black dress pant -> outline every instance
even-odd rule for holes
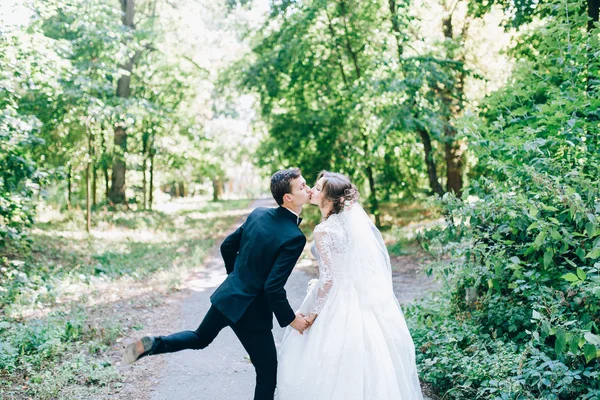
[[[218,310],[212,305],[198,328],[194,331],[183,331],[167,336],[155,337],[156,343],[151,354],[171,353],[187,349],[204,349],[214,340],[223,328],[230,326],[249,355],[256,372],[256,384],[254,400],[273,400],[276,385],[277,363],[276,349],[271,329],[266,328],[252,329],[245,324],[234,324],[230,321]]]

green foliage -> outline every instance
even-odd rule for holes
[[[426,88],[426,82],[434,76],[422,71],[437,68],[439,78],[445,76],[435,63],[430,63],[427,56],[399,60],[397,46],[402,46],[409,36],[407,27],[412,17],[401,5],[393,15],[387,2],[371,2],[315,0],[301,3],[286,2],[273,6],[270,18],[253,40],[253,52],[230,69],[223,80],[236,82],[243,89],[259,95],[261,118],[268,128],[268,133],[257,152],[258,164],[274,169],[292,165],[300,165],[308,176],[315,176],[322,168],[344,172],[365,188],[372,206],[377,197],[385,200],[400,196],[415,198],[428,189],[421,147],[417,136],[413,134],[417,123],[433,127],[436,114],[419,116],[425,121],[416,122],[415,111],[436,95]],[[422,104],[414,99],[416,92],[427,98]],[[394,34],[392,21],[403,30]]]
[[[406,312],[413,339],[417,347],[417,363],[421,372],[421,378],[449,398],[460,399],[476,398],[495,399],[568,399],[572,398],[591,399],[600,394],[600,390],[596,383],[600,377],[600,373],[594,365],[581,365],[574,367],[569,363],[541,351],[538,344],[531,342],[520,344],[507,338],[492,337],[479,322],[475,312],[467,311],[458,312],[449,301],[450,294],[442,292],[440,297],[433,297],[407,307]]]
[[[219,217],[219,212],[246,207],[248,200],[212,202],[190,212],[178,213],[180,220],[176,223],[171,215],[159,212],[119,212],[95,215],[94,224],[101,229],[116,229],[129,238],[123,247],[114,248],[109,241],[82,237],[63,237],[60,232],[81,232],[80,221],[82,217],[82,212],[74,212],[61,220],[55,220],[45,224],[37,224],[38,231],[30,236],[33,241],[30,252],[25,252],[0,260],[0,305],[8,311],[12,307],[26,307],[35,304],[51,304],[63,294],[65,282],[84,285],[106,282],[126,276],[139,280],[146,279],[155,273],[170,269],[175,265],[192,267],[201,264],[207,250],[214,243],[213,235],[229,226],[233,217]],[[137,233],[153,231],[164,240],[131,239]],[[179,260],[182,250],[186,253],[185,260]]]
[[[561,1],[544,7],[553,14],[517,51],[521,56],[510,83],[487,100],[482,119],[472,125],[474,149],[480,160],[479,171],[482,175],[470,188],[475,200],[465,202],[447,195],[441,202],[447,216],[447,228],[429,233],[431,250],[436,246],[454,254],[452,261],[439,267],[439,272],[451,280],[444,311],[435,310],[432,304],[423,303],[415,313],[422,319],[414,323],[417,330],[421,321],[436,330],[448,331],[459,337],[456,347],[441,346],[428,328],[414,336],[420,347],[431,342],[426,353],[418,356],[423,360],[424,378],[455,399],[475,395],[485,398],[594,398],[600,394],[600,261],[600,126],[598,81],[593,78],[600,72],[598,30],[586,34],[586,16],[578,2]],[[434,359],[455,364],[456,375],[441,377],[442,368]],[[471,352],[485,347],[487,353]]]
[[[33,115],[22,115],[19,110],[19,104],[22,99],[20,87],[13,77],[19,77],[23,72],[19,67],[25,58],[29,56],[26,49],[20,49],[24,44],[22,38],[9,32],[0,38],[0,69],[0,81],[3,87],[0,91],[0,253],[6,251],[6,247],[10,245],[18,247],[26,243],[22,234],[23,228],[32,222],[35,209],[31,199],[44,175],[32,158],[32,153],[36,147],[44,143],[39,137],[40,121]],[[35,86],[35,81],[29,83]]]
[[[132,328],[136,332],[144,327],[139,321],[115,312],[120,307],[131,306],[146,290],[133,291],[133,296],[120,299],[119,294],[139,285],[145,289],[150,284],[157,293],[163,293],[179,286],[182,272],[201,266],[216,237],[224,234],[238,217],[238,213],[227,213],[248,207],[248,200],[198,203],[193,209],[169,213],[144,211],[97,214],[95,222],[99,234],[90,241],[80,227],[81,212],[74,212],[45,224],[36,224],[31,249],[14,255],[12,260],[0,259],[0,374],[4,382],[0,387],[0,397],[5,398],[14,392],[14,397],[56,398],[62,392],[64,397],[81,398],[77,394],[65,395],[65,390],[81,388],[88,394],[103,386],[114,383],[120,378],[110,357],[112,345]],[[115,236],[123,236],[123,244],[116,246]],[[36,318],[23,316],[33,313],[44,315]],[[149,306],[147,297],[143,302],[140,307]]]
[[[0,246],[19,245],[22,232],[35,213],[32,198],[36,192],[58,207],[81,205],[86,196],[85,171],[89,165],[95,178],[102,173],[109,177],[113,159],[122,149],[114,146],[114,129],[119,126],[126,128],[128,141],[125,157],[130,171],[147,173],[150,158],[156,157],[154,172],[170,173],[184,183],[198,177],[193,171],[203,165],[202,129],[196,115],[188,110],[197,99],[199,83],[206,77],[204,71],[186,68],[188,53],[168,42],[171,28],[166,20],[143,14],[154,12],[143,3],[138,5],[135,30],[124,28],[119,3],[111,0],[92,1],[35,0],[26,4],[32,14],[26,26],[6,26],[0,39],[0,60],[2,87],[0,94],[0,194]],[[116,96],[118,79],[125,73],[123,65],[132,59],[135,65],[131,81],[131,96],[124,98]],[[169,136],[173,141],[161,141],[163,136]],[[139,151],[141,158],[133,157]]]
[[[550,3],[548,0],[474,0],[468,2],[469,12],[474,15],[481,16],[490,11],[495,6],[500,6],[509,17],[507,20],[507,27],[519,27],[530,22],[537,16],[547,16],[549,9],[542,5]]]
[[[45,399],[55,398],[63,392],[68,385],[81,384],[87,387],[105,385],[117,379],[118,375],[114,365],[107,359],[101,355],[122,333],[120,325],[108,322],[101,327],[90,323],[84,309],[80,308],[67,313],[63,312],[52,312],[44,321],[38,320],[23,322],[5,320],[0,323],[0,371],[14,375],[27,374],[28,378],[25,393],[36,398]],[[11,393],[10,388],[0,388],[0,394],[6,389],[6,396]]]

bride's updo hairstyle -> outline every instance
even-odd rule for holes
[[[332,208],[327,216],[328,219],[331,215],[340,213],[354,202],[358,200],[359,196],[358,190],[354,184],[352,184],[349,178],[343,174],[326,171],[323,171],[318,175],[317,182],[323,177],[322,190],[324,198],[332,202]]]

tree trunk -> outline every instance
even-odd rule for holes
[[[588,21],[587,27],[587,31],[589,32],[594,28],[595,24],[595,23],[599,22],[600,6],[600,0],[587,0],[587,5],[588,17],[590,18]]]
[[[67,175],[67,210],[71,211],[72,205],[71,201],[72,189],[72,169],[71,165],[69,165]]]
[[[114,145],[113,153],[114,151],[112,174],[111,187],[109,197],[111,202],[115,204],[122,204],[126,202],[125,195],[125,186],[126,164],[125,160],[126,144],[126,140],[127,138],[125,129],[120,126],[116,126],[114,134]]]
[[[437,172],[435,164],[433,157],[433,151],[431,143],[431,139],[429,133],[423,128],[419,127],[417,129],[424,147],[425,158],[425,162],[427,167],[428,175],[429,180],[431,189],[438,195],[443,196],[444,191],[438,179]]]
[[[148,137],[144,134],[142,138],[142,174],[143,172],[142,179],[142,209],[146,210],[147,198],[147,167],[148,145]]]
[[[110,185],[109,172],[107,167],[105,167],[104,166],[103,171],[105,182],[105,201],[108,203],[110,199]]]
[[[379,229],[381,226],[381,222],[378,202],[375,183],[374,177],[373,170],[370,164],[366,168],[366,172],[367,174],[370,192],[369,198],[370,206],[370,211],[374,214],[375,218],[375,224]]]
[[[217,177],[212,179],[213,191],[213,201],[219,201],[221,197],[222,191],[223,186],[221,180]]]
[[[445,142],[445,151],[447,174],[447,192],[454,192],[456,196],[461,196],[462,192],[463,182],[462,173],[463,175],[463,156],[464,150],[460,141]]]
[[[97,179],[98,179],[97,175],[97,171],[98,169],[96,163],[93,163],[92,176],[92,206],[95,207],[97,206]]]
[[[587,14],[588,16],[587,31],[590,35],[595,26],[595,24],[599,22],[600,4],[600,0],[587,0]],[[586,91],[591,95],[593,94],[594,88],[592,84],[592,80],[597,79],[589,70],[595,59],[596,55],[594,54],[594,50],[593,46],[589,46],[587,67],[588,71],[586,81]]]
[[[86,167],[86,231],[89,233],[91,229],[91,166],[92,162],[91,158],[92,154],[92,137],[91,133],[88,133],[88,159]]]
[[[457,130],[453,125],[451,119],[459,115],[462,110],[462,103],[464,96],[464,73],[461,69],[457,74],[455,86],[446,87],[440,91],[441,95],[441,99],[446,108],[446,114],[444,117],[446,126],[444,139],[445,145],[445,159],[446,163],[447,191],[453,192],[458,196],[462,194],[463,156],[464,151],[463,145],[460,141],[456,139]],[[444,37],[451,42],[454,38],[453,35],[452,14],[451,12],[443,20],[442,26]],[[449,51],[448,58],[454,59],[453,51]],[[469,21],[465,21],[464,34]],[[451,93],[453,88],[456,94]]]
[[[356,75],[356,78],[359,79],[361,78],[361,70],[358,61],[358,55],[357,51],[353,50],[348,33],[348,28],[346,18],[346,6],[344,1],[342,0],[339,5],[343,23],[344,24],[345,34],[344,36],[347,50],[352,60]]]
[[[143,192],[142,197],[142,209],[146,210],[147,198],[147,157],[145,154],[143,157],[143,162],[142,166],[143,170],[142,183],[142,188]]]
[[[429,133],[422,127],[417,126],[417,131],[420,137],[424,147],[424,157],[426,166],[428,173],[429,184],[433,192],[441,196],[445,193],[438,179],[436,166],[433,156],[433,150]],[[396,39],[396,43],[399,63],[402,64],[404,61],[402,56],[404,52],[403,43],[401,39],[402,33],[400,29],[400,24],[398,20],[398,9],[396,4],[396,0],[388,0],[391,19],[392,32]],[[419,117],[416,101],[413,94],[413,100],[411,106],[414,109],[413,114],[414,119],[418,121]]]
[[[125,156],[127,149],[127,135],[126,128],[123,121],[119,121],[116,125],[114,131],[114,154],[112,174],[112,184],[109,197],[111,202],[117,204],[126,203],[125,189],[126,185],[126,163]],[[119,78],[117,86],[117,97],[122,98],[129,98],[131,91],[130,85],[135,55],[120,67],[127,72]],[[135,28],[133,23],[134,17],[134,0],[120,0],[122,12],[122,21],[123,25],[132,30]]]
[[[92,207],[95,207],[97,204],[97,168],[98,170],[96,152],[97,152],[97,148],[95,140],[91,140],[91,155],[90,160],[92,164],[92,181],[91,186]]]
[[[333,40],[333,44],[337,53],[339,52],[339,49],[336,43],[335,38],[335,31],[333,27],[332,20],[326,9],[325,11],[326,16],[327,14],[328,22],[328,26]],[[342,61],[342,58],[340,54],[337,54],[338,60],[337,64],[340,70],[340,71],[344,84],[347,85],[347,80]]]
[[[389,9],[391,14],[392,33],[396,39],[397,50],[398,54],[399,61],[402,62],[403,51],[403,47],[401,37],[400,22],[399,24],[398,18],[396,0],[388,0]]]
[[[153,202],[154,174],[154,153],[152,149],[150,149],[150,169],[149,173],[150,177],[149,182],[149,190],[148,195],[149,199],[148,204],[148,209],[152,211]]]
[[[106,164],[105,160],[102,161],[101,167],[103,174],[105,186],[105,202],[109,203],[109,194],[110,190],[109,181],[109,176],[108,167]],[[101,145],[100,143],[102,154],[102,159],[104,159],[105,154],[107,154],[105,134],[104,126],[102,130],[101,141]]]

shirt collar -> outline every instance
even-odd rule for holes
[[[290,209],[285,207],[282,207],[293,214],[298,218],[299,218],[299,215],[297,213]]]
[[[280,207],[288,211],[296,217],[296,222],[298,226],[300,224],[302,220],[296,212],[292,211],[292,210],[282,206]]]

